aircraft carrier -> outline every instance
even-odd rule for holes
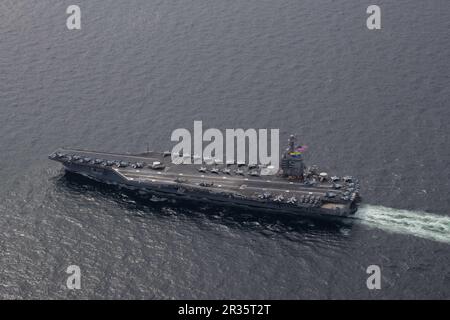
[[[302,215],[310,215],[320,217],[345,217],[353,215],[356,211],[360,200],[358,180],[350,176],[339,177],[329,175],[325,172],[320,172],[316,166],[307,167],[304,163],[302,146],[295,146],[295,136],[290,136],[288,147],[282,155],[279,171],[270,166],[240,163],[219,163],[213,159],[203,159],[201,164],[173,164],[171,152],[147,152],[140,154],[120,154],[65,148],[60,148],[48,157],[63,164],[66,170],[83,175],[100,182],[118,185],[134,190],[143,195],[181,198],[197,201],[204,201],[222,205],[230,205]],[[181,159],[187,157],[192,158],[192,155],[180,155]]]

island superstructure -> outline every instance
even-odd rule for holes
[[[173,164],[170,152],[148,152],[140,154],[120,154],[65,148],[60,148],[48,157],[63,164],[66,170],[83,175],[100,182],[119,185],[144,194],[204,201],[225,205],[231,205],[308,215],[345,217],[356,213],[359,200],[359,181],[350,176],[339,177],[329,175],[325,172],[320,172],[316,166],[306,167],[303,160],[304,147],[295,145],[295,137],[290,135],[288,147],[282,155],[280,169],[276,170],[270,166],[239,163],[218,163],[212,159],[204,159],[202,164]]]

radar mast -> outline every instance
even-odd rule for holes
[[[288,147],[282,156],[281,165],[281,174],[285,177],[302,180],[305,168],[303,161],[303,153],[306,149],[306,146],[296,146],[296,139],[294,135],[290,135],[288,142]]]

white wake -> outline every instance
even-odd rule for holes
[[[404,210],[372,205],[361,205],[356,214],[355,218],[360,220],[362,223],[371,227],[376,227],[387,231],[412,235],[432,240],[448,243],[450,244],[450,217],[425,212]]]

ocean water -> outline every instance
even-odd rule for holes
[[[448,145],[450,112],[450,6],[447,0],[415,1],[376,1],[382,10],[382,30],[370,31],[366,28],[366,3],[356,0],[144,1],[77,1],[82,13],[81,31],[66,29],[66,2],[21,0],[2,0],[0,7],[0,298],[100,298],[172,299],[176,298],[325,299],[450,298],[450,149]],[[175,128],[192,128],[194,120],[202,120],[205,128],[279,128],[282,139],[294,132],[309,148],[306,161],[338,175],[350,174],[360,178],[363,203],[355,218],[337,222],[327,222],[189,203],[149,200],[123,190],[108,187],[66,173],[46,156],[59,146],[67,146],[114,152],[141,152],[149,144],[154,151],[171,148],[170,135]],[[369,290],[366,285],[368,265],[381,266],[381,290]],[[80,290],[67,290],[68,265],[79,265],[82,277]]]

